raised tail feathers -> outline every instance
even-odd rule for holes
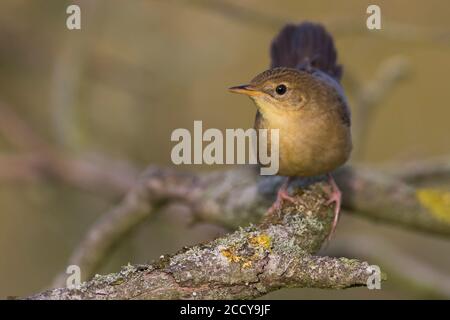
[[[270,53],[271,55],[271,68],[280,67],[285,67],[301,69],[314,68],[318,69],[326,73],[338,81],[342,78],[342,66],[337,64],[337,55],[332,36],[326,30],[322,25],[308,22],[305,22],[297,25],[291,24],[286,25],[272,41]]]

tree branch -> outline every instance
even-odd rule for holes
[[[389,280],[392,285],[400,287],[405,291],[415,294],[420,299],[428,298],[441,299],[450,299],[450,279],[448,274],[444,273],[427,261],[423,261],[412,254],[390,242],[386,242],[382,237],[376,237],[365,234],[363,235],[347,235],[332,243],[331,250],[327,250],[333,257],[335,254],[355,257],[359,258],[368,259],[379,265],[383,266],[383,270],[389,274]]]
[[[285,204],[281,210],[265,217],[258,226],[252,225],[206,244],[194,246],[171,256],[162,256],[160,260],[150,265],[126,266],[119,273],[95,277],[91,281],[84,283],[77,289],[54,289],[33,296],[28,299],[243,299],[256,298],[283,287],[331,288],[336,289],[365,285],[372,273],[368,263],[346,258],[319,257],[314,255],[320,248],[330,231],[333,215],[333,209],[325,204],[327,199],[323,191],[324,183],[313,184],[296,195],[296,205]]]
[[[181,172],[174,170],[151,167],[141,178],[135,188],[130,191],[123,202],[101,217],[99,221],[90,229],[69,260],[69,264],[79,265],[87,279],[93,275],[115,245],[145,219],[153,214],[164,205],[173,202],[181,203],[187,206],[189,214],[197,220],[213,223],[232,229],[258,222],[266,211],[281,181],[281,177],[260,177],[255,168],[247,167],[204,174],[196,174]],[[337,182],[343,191],[343,206],[352,212],[382,222],[392,223],[399,226],[445,236],[450,236],[450,224],[447,220],[444,201],[439,208],[439,199],[433,200],[435,190],[415,189],[404,183],[378,172],[356,167],[344,167],[336,173]],[[63,285],[67,275],[63,272],[54,282],[54,287]],[[291,185],[304,187],[309,181],[297,179]]]

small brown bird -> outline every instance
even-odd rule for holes
[[[276,201],[268,211],[272,212],[279,208],[284,200],[295,201],[288,195],[287,188],[292,177],[308,177],[327,174],[331,188],[329,192],[329,203],[335,202],[335,216],[330,237],[333,233],[338,221],[341,202],[341,193],[330,173],[348,160],[352,148],[350,124],[350,111],[342,88],[339,82],[342,74],[342,68],[337,63],[337,55],[333,40],[322,25],[307,22],[297,25],[286,25],[274,39],[271,46],[271,68],[259,74],[248,84],[230,88],[231,92],[244,94],[253,99],[257,106],[255,129],[279,129],[279,175],[288,176],[279,190]]]

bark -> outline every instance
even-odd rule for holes
[[[58,288],[29,297],[29,299],[245,299],[256,298],[280,288],[293,287],[323,288],[338,289],[365,285],[372,273],[368,263],[346,258],[319,257],[314,255],[320,248],[329,234],[333,217],[333,205],[326,205],[327,197],[322,190],[326,184],[318,182],[302,190],[297,190],[295,205],[285,202],[281,210],[265,216],[261,223],[243,228],[208,243],[187,248],[171,256],[162,256],[160,260],[148,265],[128,265],[118,273],[102,276],[97,275],[91,280],[82,284],[80,288],[74,289]]]

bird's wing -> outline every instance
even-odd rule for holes
[[[351,123],[351,113],[347,99],[343,89],[339,82],[338,82],[333,78],[320,70],[315,70],[310,73],[316,78],[324,83],[328,86],[333,87],[337,95],[337,99],[339,100],[337,104],[339,113],[344,124],[350,127]]]

